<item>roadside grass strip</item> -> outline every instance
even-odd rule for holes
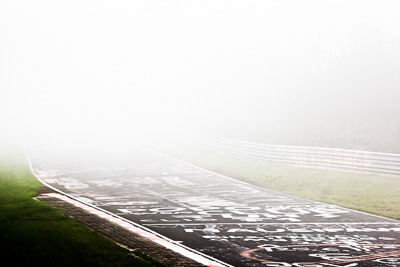
[[[209,259],[189,250],[170,241],[160,237],[150,232],[140,228],[122,219],[80,202],[58,193],[45,193],[44,196],[51,197],[59,199],[84,210],[90,213],[120,226],[129,231],[139,235],[166,248],[167,248],[184,256],[210,267],[218,267],[229,266],[227,265],[223,265],[215,261]]]
[[[93,230],[88,228],[65,215],[57,209],[49,206],[35,199],[42,186],[28,170],[22,160],[17,164],[8,164],[4,158],[0,158],[0,215],[0,255],[5,263],[15,266],[134,266],[156,266],[152,261],[136,251],[133,252],[116,244]]]
[[[218,153],[193,146],[193,144],[175,140],[168,143],[148,144],[155,150],[193,165],[252,184],[287,194],[351,209],[400,220],[400,179],[396,177],[391,177],[368,174],[344,172],[339,171],[316,169],[295,167],[247,157],[230,154]]]

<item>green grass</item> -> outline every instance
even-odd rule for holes
[[[400,178],[325,170],[290,167],[261,160],[231,155],[227,155],[211,152],[196,148],[182,142],[175,141],[167,145],[163,144],[154,145],[155,149],[184,161],[227,176],[277,191],[309,199],[375,214],[397,219],[400,219]]]
[[[120,246],[94,231],[64,215],[58,210],[33,199],[42,186],[31,174],[22,153],[8,153],[0,150],[0,178],[0,254],[2,262],[9,262],[9,266],[161,266],[136,250],[132,252]]]

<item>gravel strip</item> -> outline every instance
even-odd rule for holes
[[[118,225],[97,216],[89,213],[73,205],[61,200],[51,197],[43,195],[39,195],[36,199],[49,205],[58,208],[66,215],[96,231],[119,244],[125,246],[129,249],[138,249],[146,254],[167,266],[178,266],[199,267],[204,265],[166,248],[143,237],[129,231]]]

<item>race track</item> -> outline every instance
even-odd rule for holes
[[[97,152],[93,150],[93,156],[80,156],[71,152],[49,153],[31,145],[28,150],[34,171],[48,184],[86,202],[104,209],[150,229],[182,244],[234,266],[400,266],[400,225],[399,221],[363,213],[283,194],[231,179],[184,163],[142,147],[134,147],[122,156],[117,153],[108,153],[99,157]]]

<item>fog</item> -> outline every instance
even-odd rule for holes
[[[259,1],[215,0],[188,1],[22,1],[2,0],[0,4],[0,100],[1,132],[30,139],[79,141],[96,140],[107,143],[144,137],[163,137],[171,129],[180,129],[217,137],[228,137],[272,144],[317,146],[400,153],[400,22],[398,1]]]

